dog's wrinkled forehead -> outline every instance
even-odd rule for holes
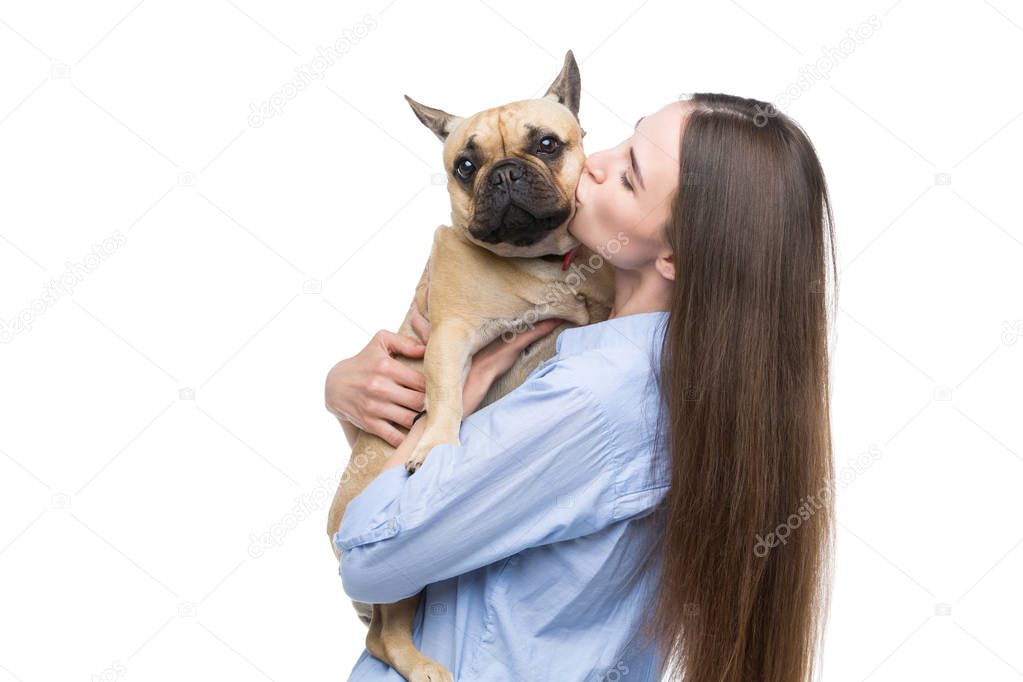
[[[466,119],[448,136],[444,146],[445,165],[450,169],[461,156],[470,156],[478,167],[508,158],[526,158],[531,156],[544,137],[553,136],[562,144],[568,146],[580,146],[583,133],[575,116],[562,105],[547,99],[535,99],[516,102],[480,112]]]

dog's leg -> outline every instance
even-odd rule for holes
[[[462,393],[473,353],[478,349],[474,329],[460,321],[454,320],[441,323],[431,329],[424,360],[424,371],[426,382],[426,413],[427,424],[419,441],[406,462],[406,470],[413,473],[420,467],[432,447],[445,443],[459,443],[459,430],[463,414]]]
[[[373,434],[366,432],[359,432],[344,472],[341,477],[330,508],[328,512],[327,533],[335,557],[340,559],[340,553],[333,541],[333,537],[340,527],[341,520],[348,503],[355,497],[375,478],[394,449],[390,444]]]
[[[411,638],[412,626],[420,596],[418,594],[392,604],[373,605],[372,619],[366,641],[366,647],[370,654],[388,664],[410,682],[454,682],[453,676],[444,666],[420,653],[415,647]]]

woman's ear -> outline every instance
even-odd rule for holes
[[[673,253],[669,252],[666,255],[658,256],[655,262],[655,269],[666,279],[673,281],[675,280],[675,268],[674,264]]]

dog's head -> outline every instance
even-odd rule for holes
[[[562,69],[542,98],[513,102],[463,118],[418,103],[405,96],[417,117],[444,142],[444,160],[452,206],[452,224],[472,242],[500,256],[530,257],[566,253],[580,243],[566,231],[575,210],[575,191],[585,158],[578,115],[581,86],[578,67],[570,50],[566,55]]]

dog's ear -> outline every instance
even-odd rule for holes
[[[580,101],[581,85],[580,72],[572,51],[570,49],[566,54],[561,71],[543,97],[559,102],[568,108],[578,120],[578,114]]]
[[[405,95],[403,95],[420,121],[433,132],[443,142],[447,137],[464,119],[435,108],[426,106]]]

